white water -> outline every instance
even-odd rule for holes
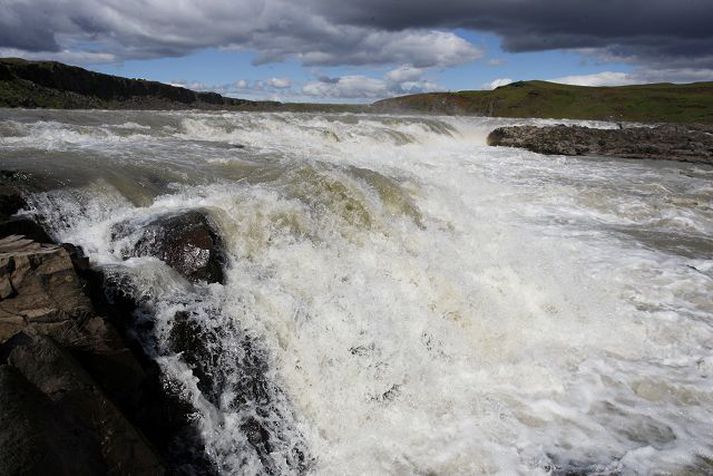
[[[713,466],[713,169],[696,165],[542,156],[519,150],[484,146],[485,135],[497,125],[549,121],[466,118],[407,118],[341,115],[95,112],[0,112],[0,166],[52,176],[64,188],[35,196],[35,211],[47,219],[60,239],[81,245],[96,265],[132,278],[150,302],[163,369],[180,383],[197,408],[198,422],[212,457],[226,474],[259,474],[266,469],[240,429],[240,423],[256,406],[232,407],[229,384],[218,403],[202,396],[190,368],[166,344],[176,311],[187,310],[221,340],[213,350],[228,381],[240,379],[241,339],[253,338],[269,365],[270,401],[267,411],[274,443],[273,472],[298,472],[290,449],[296,445],[309,455],[309,471],[319,474],[544,474],[568,471],[599,474],[706,474]],[[121,242],[112,241],[111,226],[127,220],[141,222],[167,212],[195,208],[208,209],[226,243],[229,262],[226,285],[190,285],[152,257],[121,261]]]

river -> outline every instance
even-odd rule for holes
[[[28,212],[39,216],[59,240],[80,244],[94,265],[124,281],[152,323],[143,337],[167,377],[191,404],[209,458],[226,474],[589,474],[703,474],[713,472],[713,167],[690,164],[540,155],[521,150],[485,146],[486,133],[499,125],[552,124],[558,121],[458,117],[177,112],[0,110],[0,168],[26,171],[53,188],[33,194]],[[122,250],[139,240],[141,225],[158,216],[194,209],[207,213],[224,241],[227,264],[225,284],[190,284],[155,257],[123,258]],[[202,368],[212,376],[209,392],[181,353],[171,352],[169,343],[177,315],[188,316],[201,346]],[[258,422],[270,443],[267,449],[252,441],[249,422]],[[116,235],[118,224],[133,231]]]

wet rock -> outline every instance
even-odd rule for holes
[[[22,235],[35,241],[43,243],[54,243],[53,239],[49,236],[43,227],[34,220],[28,217],[20,216],[13,216],[28,205],[23,197],[21,188],[17,184],[22,183],[24,177],[20,172],[0,170],[0,238],[6,237],[12,235]]]
[[[163,473],[162,464],[142,435],[134,428],[94,382],[91,377],[69,353],[62,349],[49,338],[42,336],[34,336],[29,341],[16,346],[9,354],[8,363],[19,371],[24,377],[50,400],[53,411],[64,416],[74,426],[81,429],[88,441],[84,443],[88,451],[94,446],[99,458],[106,470],[102,473],[120,475],[128,474],[141,475],[154,475]]]
[[[25,200],[23,199],[19,189],[13,186],[0,183],[0,221],[10,217],[26,206]]]
[[[219,373],[212,371],[218,367],[217,356],[211,350],[211,346],[215,345],[217,339],[200,325],[196,318],[187,312],[180,312],[175,315],[174,323],[171,329],[168,342],[170,350],[175,353],[180,354],[183,361],[192,368],[194,374],[198,379],[198,387],[207,399],[217,404],[224,381]]]
[[[126,256],[153,256],[159,258],[191,282],[205,281],[209,283],[224,282],[223,264],[224,260],[222,241],[206,215],[199,211],[188,211],[188,212],[161,217],[143,226],[140,238],[135,243],[132,249],[126,250]],[[123,223],[114,228],[115,239],[133,232],[131,224]]]
[[[44,228],[35,221],[26,217],[13,217],[0,221],[0,238],[7,237],[13,235],[20,235],[37,242],[42,243],[51,244],[55,242],[44,229]]]
[[[179,354],[181,359],[191,368],[194,376],[198,378],[198,388],[206,399],[218,408],[230,413],[235,412],[240,415],[239,427],[246,439],[250,449],[260,460],[264,474],[280,474],[280,465],[277,454],[288,446],[287,464],[298,474],[306,473],[311,463],[307,450],[302,441],[295,442],[288,437],[291,432],[291,415],[282,415],[279,409],[283,407],[285,400],[283,392],[269,376],[269,367],[267,357],[257,341],[237,327],[229,326],[214,327],[205,322],[216,317],[211,315],[214,310],[206,309],[200,313],[183,311],[176,314],[167,342],[169,352]],[[226,335],[231,336],[230,342],[235,344],[230,350],[220,345],[226,341]],[[229,401],[224,398],[228,395],[232,396]]]
[[[696,125],[667,125],[650,128],[646,127],[611,129],[599,129],[577,126],[558,125],[546,127],[527,126],[505,127],[496,129],[490,133],[487,139],[488,145],[518,147],[542,154],[603,156],[626,158],[667,160],[713,164],[713,127]]]
[[[71,450],[95,456],[102,468],[90,470],[90,474],[163,474],[157,455],[165,458],[170,474],[213,475],[218,472],[209,460],[192,415],[194,411],[164,377],[152,354],[134,336],[142,330],[136,327],[135,312],[142,303],[137,302],[130,282],[116,274],[93,269],[81,248],[68,244],[58,245],[41,244],[16,236],[0,240],[0,364],[11,363],[51,402],[52,413],[63,417],[61,426],[78,435],[89,435],[90,442],[74,442]],[[31,474],[85,474],[80,471],[64,473],[59,469]],[[0,428],[0,439],[8,435]],[[88,463],[82,467],[95,468]]]
[[[0,365],[0,433],[0,475],[43,475],[74,476],[100,474],[106,470],[99,456],[98,443],[87,438],[87,434],[80,428],[65,419],[63,413],[56,410],[50,399],[34,386],[16,369],[7,365]]]
[[[167,377],[155,360],[155,345],[152,329],[151,311],[130,278],[115,271],[90,269],[80,273],[96,310],[108,316],[124,336],[124,340],[140,363],[143,377],[137,389],[125,384],[127,388],[111,395],[134,425],[142,431],[165,459],[169,474],[197,476],[213,476],[220,473],[207,455],[204,442],[196,425],[193,406],[183,397],[181,385]],[[98,363],[95,355],[89,355],[81,361],[86,368],[92,368]],[[95,373],[91,373],[99,381],[103,380]],[[186,338],[191,339],[190,332],[186,332]]]

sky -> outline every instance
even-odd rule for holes
[[[420,92],[488,89],[519,80],[539,79],[571,84],[599,86],[667,82],[713,81],[713,0],[200,0],[0,0],[0,56],[56,60],[119,76],[149,79],[249,99],[320,102],[369,102],[386,97]]]

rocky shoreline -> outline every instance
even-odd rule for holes
[[[208,459],[191,418],[191,409],[164,378],[153,358],[135,337],[133,311],[138,304],[90,264],[81,249],[71,244],[56,243],[37,222],[16,213],[25,207],[22,190],[13,184],[13,173],[4,173],[0,182],[0,402],[0,475],[33,474],[73,475],[94,474],[133,475],[180,474],[210,475],[219,473]],[[133,255],[151,254],[161,258],[189,280],[222,280],[222,257],[219,241],[203,215],[190,211],[183,216],[173,216],[147,226],[146,239],[134,250],[126,250]]]
[[[555,125],[546,127],[526,126],[500,127],[491,132],[487,139],[488,145],[524,148],[533,152],[550,155],[595,156],[641,159],[668,160],[707,164],[713,164],[713,127],[704,125],[663,125],[655,127],[637,127],[613,129],[600,129],[578,126]]]

